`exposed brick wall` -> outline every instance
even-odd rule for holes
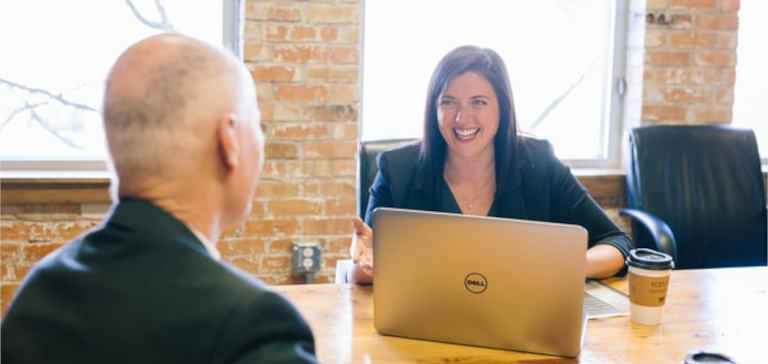
[[[357,1],[308,2],[304,1],[249,1],[246,6],[244,58],[258,89],[263,128],[267,137],[265,167],[251,217],[237,230],[224,236],[219,245],[224,259],[271,284],[298,283],[304,280],[290,276],[291,247],[294,242],[317,242],[322,246],[324,257],[321,271],[316,278],[319,283],[333,281],[336,260],[347,257],[352,231],[351,219],[356,213],[356,155],[358,134],[360,53],[360,7]]]
[[[225,259],[271,284],[302,282],[290,276],[290,251],[292,242],[319,242],[324,250],[324,267],[318,278],[319,283],[332,280],[336,259],[348,257],[347,249],[351,241],[351,218],[355,213],[356,148],[361,90],[358,81],[360,70],[359,1],[252,1],[247,2],[247,21],[245,35],[245,58],[258,88],[264,129],[268,137],[267,160],[251,218],[233,232],[228,232],[218,245]],[[661,13],[669,24],[648,23],[644,42],[645,60],[629,66],[644,67],[643,79],[642,112],[638,109],[636,118],[647,124],[729,122],[733,91],[738,0],[647,0],[647,6],[655,21]],[[89,204],[64,204],[2,205],[0,244],[0,302],[3,311],[29,268],[46,254],[80,233],[98,224],[103,216]],[[627,229],[625,221],[617,217],[617,208],[623,204],[623,196],[597,198],[611,217]]]
[[[696,124],[731,123],[734,91],[739,0],[649,0],[647,6],[645,48],[645,62],[642,115],[642,124]]]

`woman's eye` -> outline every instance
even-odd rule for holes
[[[440,102],[441,107],[442,106],[451,106],[455,104],[454,100],[446,99],[442,100]]]
[[[487,105],[487,102],[485,100],[479,99],[475,99],[477,100],[473,100],[472,103],[475,106],[483,106]]]

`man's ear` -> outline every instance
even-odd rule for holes
[[[223,163],[227,170],[232,170],[238,165],[240,148],[237,136],[237,121],[234,114],[229,114],[224,118],[223,118],[218,122],[217,133],[218,149]]]

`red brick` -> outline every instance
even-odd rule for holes
[[[265,24],[266,40],[269,41],[283,41],[287,40],[288,32],[288,27],[284,25],[278,24]]]
[[[359,34],[359,26],[346,26],[341,29],[340,42],[344,43],[353,44],[358,44]]]
[[[262,258],[261,270],[260,271],[261,273],[280,272],[286,272],[291,270],[291,257],[287,256],[266,256]]]
[[[231,257],[250,256],[255,257],[265,253],[265,240],[256,238],[242,238],[238,239],[231,239],[223,240],[218,243],[217,247],[222,256]]]
[[[296,26],[291,29],[290,35],[290,39],[293,41],[312,41],[316,40],[317,36],[317,32],[315,28],[311,27],[301,26]]]
[[[290,7],[269,7],[267,10],[267,20],[276,21],[297,22],[301,20],[302,17],[301,10],[302,9]]]
[[[1,211],[3,215],[13,215],[17,216],[32,215],[61,215],[75,218],[76,217],[80,217],[81,211],[81,205],[77,203],[48,203],[44,204],[3,204]]]
[[[316,46],[300,45],[292,46],[277,46],[273,48],[273,58],[276,62],[293,63],[302,63],[317,62],[322,63],[328,61],[329,51],[327,47],[318,45]]]
[[[271,178],[279,179],[283,180],[288,179],[302,178],[310,176],[312,172],[313,166],[312,161],[281,160],[274,161],[268,160],[265,164],[262,174],[262,178],[266,179]]]
[[[349,122],[345,123],[341,123],[336,125],[336,129],[333,135],[335,140],[357,140],[358,132],[358,123],[354,122]]]
[[[321,28],[320,33],[321,40],[324,42],[335,42],[338,38],[339,34],[339,30],[338,27],[334,26],[326,26]]]
[[[306,235],[336,235],[351,234],[353,231],[352,220],[349,218],[322,218],[318,219],[306,219],[302,222],[303,230]]]
[[[325,201],[325,215],[356,215],[357,205],[356,200],[348,198],[347,199],[333,200],[329,200]]]
[[[332,171],[332,175],[336,177],[355,177],[357,170],[357,168],[355,160],[352,159],[348,160],[331,160]]]
[[[357,142],[336,141],[338,142],[308,142],[303,145],[303,155],[305,159],[345,158],[354,158],[357,151]]]
[[[308,22],[313,23],[357,23],[359,20],[359,7],[355,6],[333,5],[335,6],[311,6],[308,10]]]
[[[274,119],[274,114],[275,104],[271,102],[266,101],[264,102],[259,102],[259,108],[261,121],[275,120]]]
[[[272,215],[278,217],[286,216],[309,215],[319,215],[322,211],[322,204],[318,201],[298,199],[292,199],[290,200],[273,200],[268,203],[268,208]]]
[[[328,136],[328,128],[322,124],[308,124],[304,123],[298,124],[292,124],[283,123],[272,126],[269,130],[268,137],[278,139],[303,140],[324,138]]]
[[[357,48],[353,47],[332,47],[330,51],[331,61],[337,64],[354,64],[358,63],[358,53]]]
[[[266,204],[264,202],[260,201],[251,201],[251,212],[250,216],[257,217],[264,217],[264,213],[266,208]]]
[[[663,46],[666,43],[667,33],[665,30],[661,30],[647,29],[645,36],[645,48],[655,48]]]
[[[285,121],[294,121],[301,120],[301,109],[300,105],[293,103],[277,103],[275,105],[274,120]]]
[[[719,87],[715,93],[715,103],[722,104],[727,104],[731,105],[734,101],[734,91],[733,87]]]
[[[305,195],[308,196],[331,197],[342,197],[353,198],[356,194],[356,188],[354,181],[350,182],[328,181],[310,181],[305,186]]]
[[[331,160],[325,159],[321,159],[319,160],[314,160],[314,168],[312,174],[314,178],[320,177],[324,178],[332,176],[331,165]]]
[[[268,244],[268,253],[273,254],[275,253],[292,254],[292,249],[294,240],[290,239],[282,239],[273,241]]]
[[[674,14],[670,16],[669,24],[671,28],[676,29],[690,29],[692,25],[692,16],[688,14]]]
[[[327,81],[336,82],[346,82],[348,83],[357,82],[358,78],[358,71],[357,67],[351,68],[347,68],[337,67],[333,68],[329,67],[315,67],[309,69],[307,76],[309,80]]]
[[[249,43],[244,44],[244,60],[249,61],[260,61],[270,59],[270,53],[268,47],[261,43]]]
[[[230,259],[229,258],[224,260],[229,262],[233,265],[238,268],[246,272],[253,274],[261,272],[259,261],[252,257],[234,257]]]
[[[49,254],[63,246],[65,244],[59,243],[30,243],[22,245],[22,249],[24,260],[30,263],[34,263],[37,262]]]
[[[262,66],[251,66],[251,75],[254,81],[277,82],[283,82],[296,81],[298,78],[297,70],[295,68],[286,66]]]
[[[662,89],[664,101],[670,104],[680,104],[703,103],[707,103],[711,97],[710,88],[699,88],[699,89],[675,87],[671,87]]]
[[[735,65],[735,59],[736,55],[734,51],[700,51],[695,54],[695,64],[705,66],[726,67],[731,67]]]
[[[351,246],[352,242],[352,237],[335,237],[333,238],[326,238],[323,243],[326,251],[330,253],[342,254],[349,257],[349,250]]]
[[[0,307],[2,311],[2,315],[4,316],[15,294],[19,287],[19,283],[7,283],[3,282],[0,286],[0,300],[2,300],[2,307]]]
[[[737,12],[740,8],[740,0],[720,0],[720,9],[725,12]]]
[[[271,159],[296,159],[298,156],[298,147],[295,143],[273,142],[266,142],[265,152],[266,158]]]
[[[279,219],[273,220],[260,219],[256,220],[248,220],[245,224],[245,231],[247,234],[268,236],[269,237],[280,235],[294,235],[298,230],[298,221],[294,219]]]
[[[682,121],[686,119],[686,110],[684,107],[676,106],[652,106],[643,106],[642,113],[642,119],[652,121]]]
[[[324,105],[320,106],[312,106],[304,108],[304,115],[307,120],[318,121],[356,121],[358,117],[357,107],[349,105]]]
[[[250,1],[246,3],[245,15],[246,19],[261,20],[267,20],[267,5],[262,3],[258,3],[253,1]]]
[[[316,102],[325,102],[328,98],[328,88],[325,86],[305,86],[281,85],[276,88],[275,95],[278,100],[293,101]]]
[[[262,23],[257,22],[253,21],[246,21],[244,29],[244,39],[246,43],[253,42],[263,42],[262,33]]]
[[[335,84],[330,86],[329,94],[329,101],[335,103],[341,104],[344,103],[354,103],[359,101],[359,97],[358,92],[359,86],[354,84]]]
[[[669,8],[676,9],[683,9],[706,10],[713,10],[717,8],[717,0],[670,0]]]
[[[646,6],[648,10],[649,9],[659,10],[668,8],[669,0],[648,0]]]
[[[669,37],[670,46],[674,48],[694,48],[697,44],[697,37],[695,33],[686,31],[679,32],[670,32]]]
[[[292,197],[299,195],[302,185],[295,183],[268,181],[263,180],[259,182],[256,193],[257,198],[269,198]]]
[[[732,120],[732,112],[730,108],[706,108],[704,109],[700,109],[696,111],[696,121],[700,123],[730,123]]]
[[[738,30],[738,15],[732,14],[723,15],[717,14],[696,14],[696,25],[697,29],[726,30]]]
[[[648,51],[646,55],[646,63],[649,64],[663,66],[683,66],[689,64],[689,54],[686,52],[653,51]]]

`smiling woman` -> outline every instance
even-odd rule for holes
[[[432,75],[428,88],[424,117],[424,136],[421,142],[383,152],[378,159],[378,173],[371,187],[365,222],[356,221],[357,241],[352,250],[357,267],[353,278],[359,282],[370,282],[372,277],[373,231],[370,227],[373,210],[379,207],[388,207],[565,223],[583,226],[589,233],[586,258],[587,278],[604,278],[623,271],[624,261],[631,247],[631,241],[606,215],[564,164],[554,156],[553,148],[547,141],[518,135],[514,104],[508,76],[504,62],[494,50],[465,45],[448,53],[439,63]]]

